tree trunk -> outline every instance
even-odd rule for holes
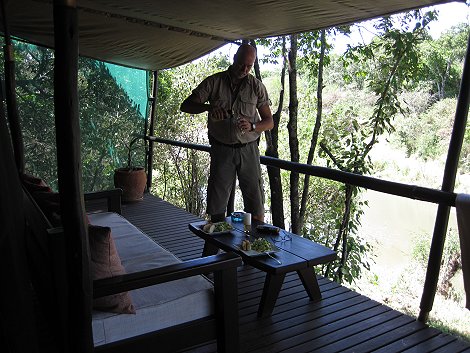
[[[255,77],[262,81],[260,70],[259,61],[257,56],[254,65]],[[255,40],[251,40],[249,44],[255,48],[257,48]]]
[[[297,35],[290,35],[291,46],[288,57],[289,59],[289,91],[290,95],[289,106],[289,121],[287,126],[289,137],[289,144],[291,157],[291,161],[295,162],[299,162],[299,148],[297,132],[298,103],[297,94],[297,71],[296,67],[297,49]],[[299,174],[291,171],[290,178],[290,192],[291,214],[292,232],[298,234],[300,233],[299,220]]]
[[[69,352],[93,352],[92,315],[92,283],[90,267],[90,253],[88,244],[88,232],[85,220],[85,212],[82,183],[82,170],[80,150],[81,146],[77,83],[78,77],[78,19],[76,1],[55,0],[53,9],[55,54],[54,61],[54,102],[57,150],[57,162],[61,217],[66,245],[66,251],[68,290],[69,296],[65,302],[68,306],[66,328],[68,336],[66,345]]]
[[[438,287],[438,292],[446,298],[449,299],[451,295],[452,291],[451,290],[453,286],[451,280],[455,276],[456,272],[462,268],[461,257],[460,252],[455,252],[450,255],[450,257],[445,265],[441,280]]]
[[[340,244],[342,241],[342,253],[340,261],[336,274],[335,278],[340,284],[342,281],[342,269],[345,265],[348,257],[347,246],[348,225],[349,223],[351,210],[352,196],[353,187],[346,183],[345,198],[345,209],[340,227],[338,231],[335,243],[333,249],[337,253]],[[327,278],[330,274],[332,261],[326,267],[324,274]]]
[[[272,224],[281,228],[285,228],[284,220],[283,195],[281,177],[279,168],[271,167],[268,166],[267,169],[270,186],[271,204]],[[274,126],[271,131],[265,131],[266,144],[267,146],[265,154],[267,156],[278,158],[279,157],[278,150],[278,137],[279,125],[284,98],[284,87],[286,62],[285,55],[286,48],[285,41],[285,36],[283,39],[283,51],[284,61],[281,73],[281,88],[278,107],[276,112],[273,114]],[[256,77],[261,80],[258,60],[256,60],[254,68]],[[256,47],[254,40],[250,43]]]
[[[326,47],[326,30],[321,30],[321,40],[320,55],[319,60],[317,82],[318,80],[317,89],[317,112],[315,124],[312,135],[310,147],[307,160],[307,164],[312,164],[317,143],[320,129],[321,125],[322,111],[322,101],[323,79],[323,72],[324,62]],[[299,219],[299,228],[303,227],[305,218],[306,208],[309,192],[309,183],[310,175],[305,175],[304,179],[300,210]]]
[[[349,227],[348,225],[350,220],[351,210],[352,197],[353,187],[352,185],[346,184],[345,197],[345,211],[343,217],[338,238],[342,240],[342,254],[340,264],[337,270],[337,278],[339,283],[342,283],[343,275],[342,269],[345,267],[347,261],[348,255],[348,248],[347,244]]]

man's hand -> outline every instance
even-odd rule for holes
[[[220,107],[215,106],[211,106],[211,107],[209,110],[209,118],[213,120],[222,120],[228,117],[228,112],[224,109]]]
[[[210,105],[200,101],[198,95],[193,94],[186,98],[183,102],[180,107],[181,111],[191,114],[198,114],[207,111],[210,119],[217,121],[223,120],[229,116],[228,112],[223,108],[218,106]]]
[[[242,116],[240,116],[237,121],[237,125],[241,132],[243,133],[251,131],[251,123],[246,117]]]

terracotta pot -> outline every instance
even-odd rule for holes
[[[143,199],[143,194],[146,186],[147,178],[144,168],[140,167],[133,168],[120,168],[115,170],[114,175],[114,187],[123,189],[122,200],[124,202],[129,202],[138,201]]]

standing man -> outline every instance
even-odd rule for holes
[[[234,56],[234,63],[225,71],[217,73],[203,80],[188,98],[184,100],[180,107],[181,111],[192,114],[208,112],[208,133],[211,150],[210,154],[211,158],[208,186],[207,212],[211,217],[211,221],[219,221],[224,219],[227,205],[235,177],[238,176],[239,184],[242,192],[245,212],[251,213],[253,218],[262,221],[264,220],[264,195],[260,164],[260,156],[257,141],[263,131],[272,129],[274,125],[267,92],[262,82],[250,74],[256,58],[256,50],[252,45],[242,44]]]

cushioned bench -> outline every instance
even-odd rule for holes
[[[85,200],[107,199],[108,211],[114,211],[88,214],[88,220],[92,225],[109,227],[122,265],[126,273],[93,280],[93,295],[95,299],[128,292],[133,303],[135,314],[126,314],[93,310],[90,324],[93,334],[94,352],[171,352],[216,339],[218,352],[239,352],[237,288],[237,268],[242,262],[237,255],[225,253],[182,262],[171,253],[155,242],[120,215],[120,190],[99,192],[85,195]],[[47,342],[48,350],[52,352],[62,352],[67,340],[67,331],[53,328],[66,327],[67,311],[69,307],[68,286],[69,277],[63,270],[66,266],[67,256],[72,256],[67,252],[66,239],[60,228],[53,228],[27,190],[23,190],[25,213],[31,236],[27,238],[27,249],[32,280],[44,327],[49,327]],[[205,277],[206,273],[213,273],[213,283]],[[89,233],[90,241],[95,238]],[[93,273],[86,273],[91,278]]]
[[[119,314],[93,310],[93,335],[95,347],[104,344],[173,326],[214,315],[214,300],[213,285],[204,276],[196,276],[129,291],[137,314]],[[182,262],[171,253],[160,246],[121,216],[115,213],[104,213],[92,214],[88,216],[91,224],[110,227],[122,263],[127,273],[133,273]]]

